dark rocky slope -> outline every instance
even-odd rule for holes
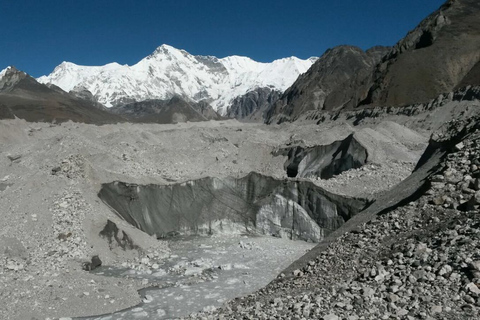
[[[480,47],[480,3],[475,0],[449,0],[438,10],[424,20],[402,40],[398,42],[383,60],[376,68],[374,75],[374,83],[367,98],[361,105],[391,105],[395,106],[426,102],[442,93],[451,91],[459,86],[474,85],[480,81],[479,75]]]
[[[403,118],[401,122],[407,124],[408,127],[413,127],[416,131],[420,128],[429,132],[435,131],[446,121],[453,118],[460,119],[466,119],[470,114],[474,113],[480,102],[480,86],[467,86],[456,90],[447,94],[441,94],[437,97],[425,103],[420,103],[406,106],[396,107],[384,107],[380,106],[362,109],[353,110],[325,111],[311,111],[301,115],[297,120],[298,122],[307,121],[314,121],[318,124],[331,121],[351,121],[354,126],[361,125],[373,121],[377,121],[381,119],[388,119],[394,117],[398,121]],[[455,106],[459,106],[458,110],[450,107]],[[435,117],[431,115],[435,113]]]
[[[267,112],[266,123],[276,123],[295,120],[305,113],[318,110],[324,111],[343,109],[382,107],[398,107],[420,103],[426,103],[441,94],[470,85],[480,85],[480,79],[480,3],[475,0],[449,0],[411,31],[392,48],[388,49],[384,48],[362,52],[359,48],[344,46],[338,47],[326,52],[319,60],[286,91],[278,102]]]
[[[69,121],[99,124],[123,122],[123,118],[100,108],[90,101],[78,98],[63,91],[57,87],[51,88],[38,82],[27,74],[18,70],[13,67],[12,66],[0,80],[0,119],[12,119],[16,117],[34,122],[60,122]]]
[[[226,116],[230,118],[235,118],[240,120],[255,121],[263,121],[266,116],[265,113],[281,96],[281,92],[267,88],[258,88],[248,92],[245,95],[235,98],[229,107],[228,107]]]
[[[137,185],[115,182],[103,185],[99,197],[121,217],[131,224],[151,235],[163,236],[178,232],[190,234],[209,234],[234,232],[257,233],[317,242],[336,229],[365,207],[367,201],[332,194],[307,181],[278,180],[255,173],[251,173],[243,178],[206,178],[173,185]]]
[[[311,110],[329,110],[341,108],[352,108],[365,99],[372,82],[372,75],[375,66],[388,51],[387,47],[375,47],[365,52],[358,47],[348,46],[340,46],[326,51],[305,74],[301,75],[291,87],[287,89],[278,102],[271,107],[266,114],[266,123],[287,121],[296,119],[299,115]]]
[[[111,111],[116,114],[120,115],[134,122],[154,123],[158,123],[162,124],[184,122],[188,121],[192,122],[212,120],[219,120],[221,118],[208,103],[202,102],[188,102],[179,96],[175,96],[168,100],[148,100],[139,102],[135,102],[112,108]]]

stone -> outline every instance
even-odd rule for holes
[[[336,315],[332,313],[327,315],[326,315],[321,319],[326,320],[340,320],[340,318]]]
[[[442,313],[443,309],[442,306],[434,305],[436,306],[432,306],[430,309],[431,314],[433,314]]]
[[[480,289],[475,283],[471,282],[466,285],[466,288],[468,291],[469,292],[477,294],[480,294]]]
[[[471,184],[471,189],[476,190],[474,191],[479,191],[480,189],[480,179],[478,178],[476,178],[476,180],[475,178]]]
[[[469,295],[465,295],[463,298],[464,301],[470,304],[474,304],[475,303],[475,299]]]
[[[293,271],[293,275],[296,277],[299,277],[303,275],[303,272],[297,269]]]
[[[150,295],[145,295],[145,296],[142,301],[147,304],[152,302],[154,300],[152,296]]]
[[[450,274],[453,270],[453,268],[449,265],[445,265],[441,267],[438,273],[441,277],[442,276]]]
[[[405,309],[401,308],[396,311],[396,315],[400,317],[406,316],[408,313],[409,312]]]
[[[362,295],[365,297],[370,297],[374,295],[375,294],[375,290],[371,288],[367,287],[364,287],[362,290]]]
[[[19,162],[22,157],[23,156],[19,154],[13,155],[9,155],[11,154],[7,155],[7,158],[12,162]]]
[[[99,255],[95,255],[94,257],[93,255],[90,262],[84,262],[82,265],[82,269],[86,271],[91,271],[101,266],[102,264],[102,262],[98,256]]]
[[[387,298],[387,301],[394,303],[400,300],[399,296],[395,294],[391,293],[392,294],[388,294],[386,298]]]
[[[469,268],[472,270],[480,271],[480,260],[475,260],[477,261],[471,261],[473,262],[469,263]]]
[[[455,149],[456,151],[460,151],[460,150],[464,149],[465,146],[463,142],[461,142],[455,145]]]
[[[443,182],[445,180],[444,176],[440,175],[435,175],[431,178],[431,182]]]

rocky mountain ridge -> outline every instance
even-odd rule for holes
[[[292,57],[276,60],[270,63],[260,63],[246,57],[236,56],[231,56],[220,59],[212,56],[194,56],[184,50],[180,50],[167,45],[161,45],[153,53],[136,64],[131,66],[112,63],[97,67],[81,66],[68,62],[62,62],[50,75],[41,77],[37,81],[44,83],[52,83],[67,91],[80,88],[90,91],[98,101],[108,107],[151,99],[168,99],[176,95],[195,102],[205,101],[211,104],[215,111],[224,114],[233,99],[257,88],[263,88],[267,87],[282,91],[289,87],[296,79],[298,75],[304,73],[314,62],[315,58],[304,60]]]
[[[480,81],[480,23],[477,18],[480,11],[480,4],[473,0],[449,0],[411,31],[392,48],[377,48],[376,53],[368,59],[368,51],[364,53],[353,47],[340,46],[329,51],[319,58],[312,68],[298,79],[267,112],[266,123],[276,123],[286,121],[294,121],[302,115],[314,111],[380,107],[400,107],[420,103],[426,103],[441,94],[450,92],[469,85],[478,85]]]
[[[10,119],[19,118],[34,122],[38,121],[47,122],[59,122],[72,121],[98,124],[124,122],[124,118],[109,112],[102,106],[96,103],[68,93],[55,86],[48,86],[40,83],[26,73],[13,67],[9,67],[0,72],[0,119]]]
[[[266,113],[266,123],[278,122],[280,117],[282,121],[286,119],[295,120],[299,115],[311,110],[328,110],[354,107],[366,97],[372,78],[372,73],[375,66],[390,48],[384,47],[375,47],[366,51],[354,46],[338,46],[325,52],[305,74],[299,76],[293,85],[285,91],[281,97]]]
[[[402,38],[376,67],[374,74],[374,81],[367,98],[361,105],[393,105],[398,106],[416,103],[425,102],[436,97],[439,93],[449,92],[461,86],[478,84],[479,78],[473,76],[475,67],[480,61],[480,23],[477,18],[480,11],[480,4],[473,0],[449,0],[435,12],[425,19],[403,39]],[[470,76],[468,83],[464,81]]]

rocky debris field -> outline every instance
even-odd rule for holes
[[[330,179],[326,180],[315,177],[312,180],[315,184],[333,193],[365,198],[370,198],[376,193],[385,191],[396,185],[410,175],[415,167],[415,163],[400,161],[392,161],[389,165],[385,165],[372,163],[357,169],[351,169],[340,174]]]
[[[406,205],[377,216],[371,221],[340,237],[303,268],[295,270],[292,274],[282,274],[267,287],[249,296],[233,300],[220,309],[213,312],[193,315],[189,318],[214,319],[349,319],[478,319],[480,315],[480,169],[480,131],[477,129],[455,145],[454,150],[443,160],[440,171],[430,178],[431,187],[422,197]],[[461,124],[452,121],[450,127],[462,128]]]
[[[99,264],[98,258],[104,266],[140,268],[144,258],[161,260],[169,255],[168,243],[142,233],[117,217],[97,196],[101,184],[116,180],[140,184],[172,184],[210,176],[220,178],[229,176],[241,177],[252,171],[278,178],[287,178],[283,167],[286,157],[272,155],[275,149],[297,140],[308,146],[329,144],[354,133],[368,151],[369,159],[365,168],[347,172],[326,182],[332,190],[349,195],[367,194],[382,190],[409,174],[411,164],[417,161],[426,144],[427,136],[390,121],[354,126],[348,121],[318,125],[314,124],[287,124],[268,126],[227,121],[165,125],[125,124],[96,126],[68,122],[60,125],[44,123],[29,123],[17,119],[0,122],[0,235],[0,318],[5,319],[42,319],[102,314],[133,306],[142,301],[136,290],[151,285],[138,278],[115,278],[91,274],[83,270]],[[109,220],[118,228],[109,236],[103,235]],[[334,182],[348,180],[349,184],[345,187]],[[376,188],[362,189],[367,182]]]

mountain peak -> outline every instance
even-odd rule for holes
[[[1,71],[0,72],[0,79],[5,76],[17,73],[25,73],[19,70],[14,66],[9,66]]]
[[[4,69],[1,71],[0,72],[0,81],[7,73],[8,72],[9,72],[12,67],[10,66],[8,66],[8,67]]]
[[[54,69],[54,72],[61,70],[73,69],[73,68],[77,67],[77,65],[71,62],[64,61]]]
[[[216,111],[225,112],[233,99],[259,87],[271,87],[282,92],[295,81],[299,74],[306,72],[313,62],[292,57],[268,63],[257,62],[248,57],[236,56],[231,56],[219,59],[213,56],[195,56],[184,50],[177,49],[167,44],[157,47],[153,53],[132,66],[121,66],[115,63],[99,66],[78,66],[65,62],[58,66],[52,74],[37,79],[42,83],[53,83],[68,92],[76,86],[80,85],[90,91],[98,101],[108,107],[121,105],[127,103],[152,99],[168,100],[176,95],[190,99],[195,102],[204,100],[209,102]]]
[[[162,45],[156,48],[155,51],[147,58],[152,58],[166,56],[174,56],[178,54],[187,55],[189,55],[189,53],[182,49],[178,49],[172,46],[166,44],[162,44]]]
[[[28,76],[25,72],[19,70],[13,66],[10,66],[0,72],[0,91],[4,91],[14,87],[20,81]]]

